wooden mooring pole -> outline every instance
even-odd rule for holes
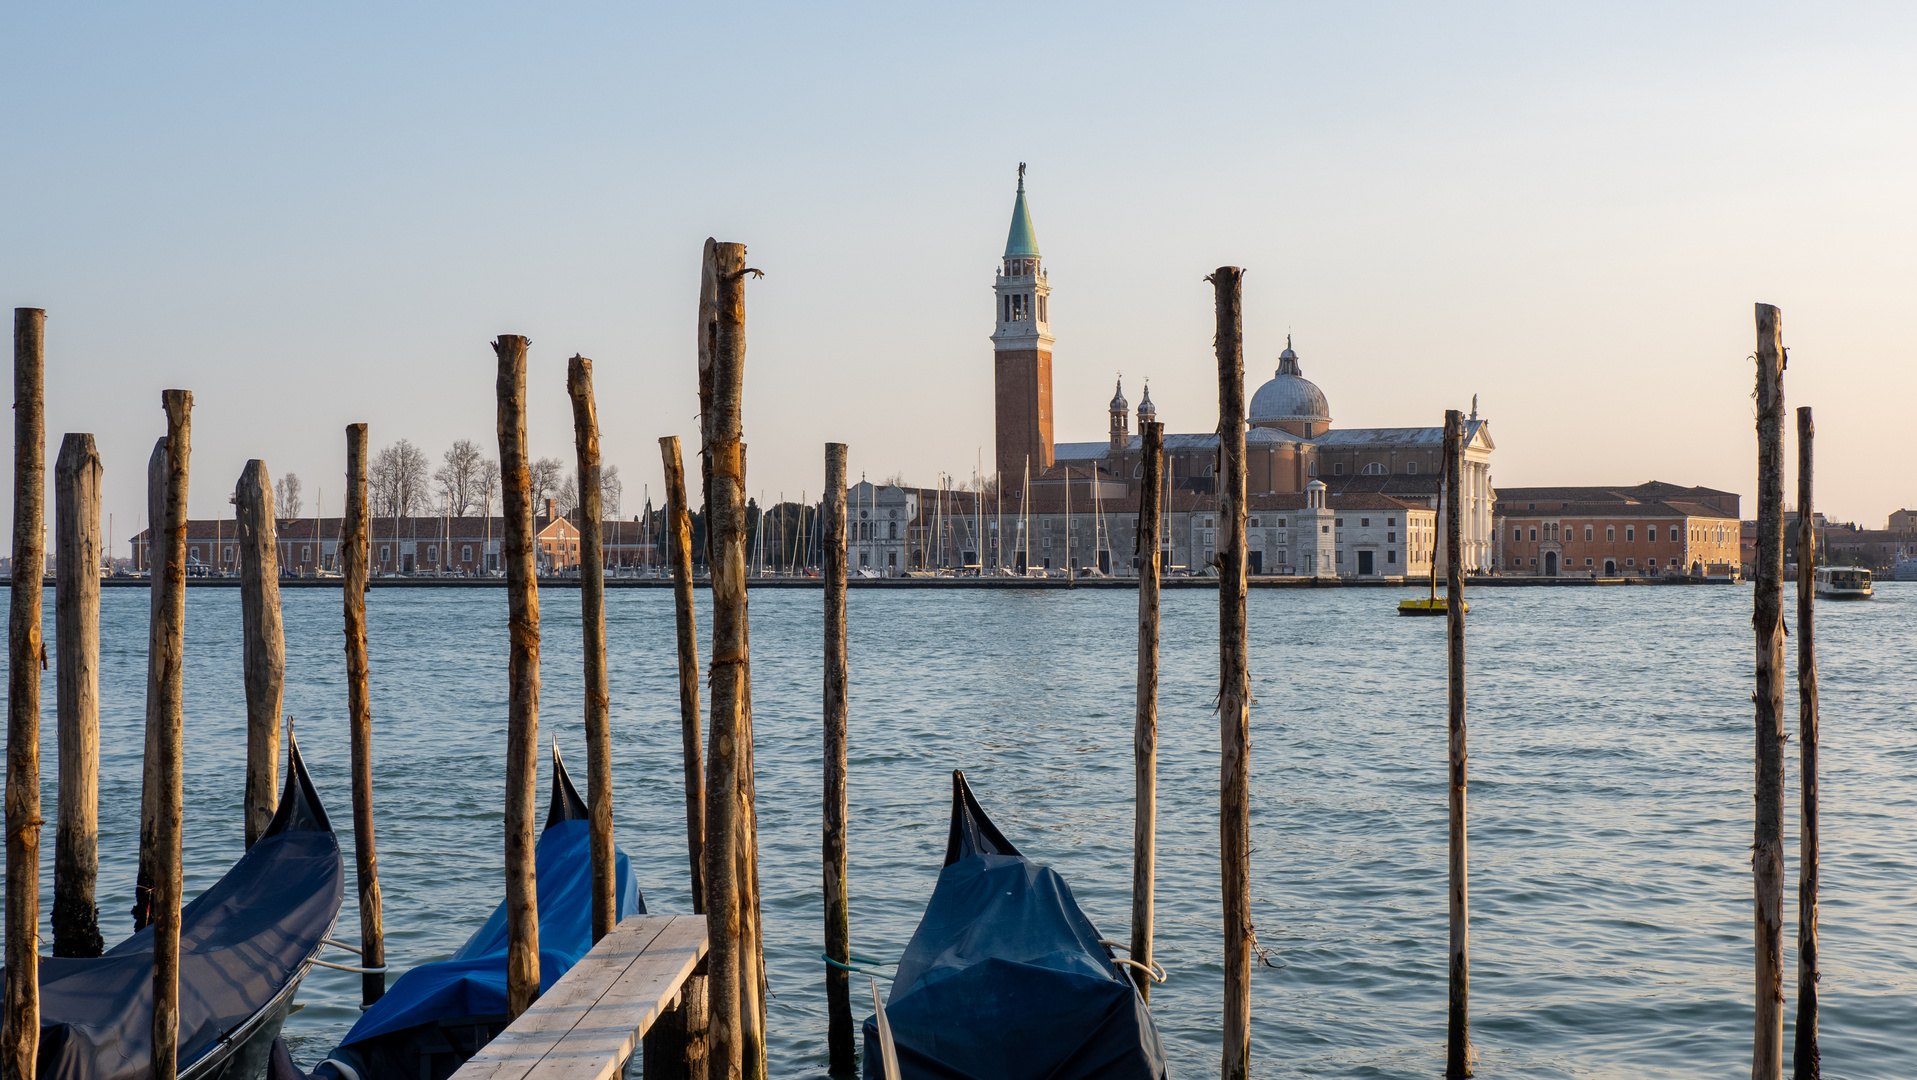
[[[161,532],[165,514],[168,450],[165,435],[156,442],[147,471],[148,514],[147,573],[149,585],[149,635],[139,852],[132,912],[135,933],[151,922],[152,893],[158,865],[157,820],[159,790],[157,741],[160,731],[159,638],[170,586],[161,566],[167,548]]]
[[[55,496],[57,691],[59,788],[52,922],[55,957],[99,957],[103,950],[95,896],[98,863],[99,639],[101,546],[100,509],[103,468],[92,434],[66,434],[56,463]]]
[[[1244,371],[1242,337],[1242,268],[1223,266],[1207,279],[1214,285],[1221,455],[1218,512],[1225,534],[1218,556],[1220,680],[1218,702],[1221,738],[1221,847],[1224,943],[1224,975],[1222,1076],[1227,1080],[1242,1080],[1249,1075],[1251,954],[1254,932],[1250,914],[1249,831],[1250,677],[1248,668],[1246,462]]]
[[[602,546],[602,500],[600,450],[590,359],[576,354],[568,363],[567,386],[573,407],[578,474],[581,608],[583,637],[584,721],[587,745],[589,825],[592,866],[592,936],[595,943],[615,927],[617,908],[611,784],[611,747]]]
[[[664,533],[674,579],[674,589],[687,832],[693,914],[706,913],[704,852],[705,834],[705,784],[699,696],[700,680],[696,632],[690,519],[687,503],[684,468],[679,439],[674,436],[660,438],[667,493]]]
[[[1800,780],[1801,795],[1798,912],[1798,1008],[1794,1027],[1793,1072],[1795,1080],[1817,1080],[1821,1075],[1818,984],[1821,978],[1818,931],[1820,848],[1819,772],[1818,764],[1819,698],[1815,651],[1815,588],[1816,540],[1813,522],[1813,420],[1811,407],[1797,408],[1798,462],[1798,535],[1797,539],[1798,595],[1797,667],[1799,696]]]
[[[362,967],[383,967],[383,906],[378,877],[373,807],[371,748],[372,735],[365,597],[369,573],[368,426],[363,423],[347,425],[347,487],[339,548],[342,577],[356,865],[356,884],[360,916]],[[362,1006],[370,1006],[384,994],[384,972],[363,973]]]
[[[156,859],[151,911],[154,961],[151,1031],[151,1074],[154,1080],[176,1080],[178,1060],[179,964],[182,894],[184,589],[186,558],[192,393],[182,390],[165,390],[162,397],[168,421],[166,495],[162,529],[164,536],[164,561],[158,568],[167,586],[157,641],[160,728],[154,743],[157,749],[155,837]]]
[[[1784,778],[1784,635],[1781,592],[1783,544],[1782,539],[1784,401],[1782,376],[1785,364],[1779,309],[1759,303],[1755,310],[1757,328],[1756,383],[1758,454],[1758,526],[1753,624],[1755,633],[1755,740],[1756,778],[1753,859],[1755,959],[1755,1016],[1752,1080],[1777,1080],[1782,1074],[1782,1026],[1783,1004],[1781,960],[1784,871],[1782,845]]]
[[[535,545],[525,394],[528,338],[503,334],[493,345],[498,362],[497,394],[504,519],[503,557],[508,579],[510,653],[509,662],[509,709],[505,809],[505,862],[508,945],[507,978],[508,1014],[515,1019],[537,998],[540,986],[539,942],[535,871],[535,797],[538,771],[539,607],[534,561]]]
[[[1446,1080],[1472,1076],[1476,1061],[1469,1034],[1469,993],[1467,811],[1467,775],[1465,645],[1466,602],[1463,585],[1463,414],[1457,410],[1446,410],[1444,433],[1444,485],[1447,598],[1447,645],[1449,796],[1448,908],[1449,922],[1448,1004]]]
[[[759,970],[744,908],[750,901],[752,867],[757,863],[750,830],[749,673],[745,576],[745,498],[741,408],[744,355],[743,311],[744,245],[706,241],[701,284],[699,360],[705,399],[702,410],[703,456],[706,464],[708,563],[713,601],[713,644],[707,792],[707,913],[710,927],[709,998],[711,1068],[721,1075],[735,1074],[753,1080],[764,1074],[763,1027],[757,1022]]]
[[[0,1066],[8,1076],[29,1080],[35,1075],[39,1038],[39,842],[41,819],[39,760],[40,673],[45,660],[42,626],[44,551],[44,310],[16,308],[15,335],[15,448],[12,567],[10,599],[9,700],[5,805],[6,831],[6,886],[4,1015],[0,1017]]]
[[[1135,776],[1134,853],[1130,959],[1151,969],[1155,915],[1155,850],[1158,717],[1157,710],[1160,627],[1160,505],[1163,489],[1163,424],[1145,420],[1140,424],[1143,476],[1139,491],[1139,511],[1135,550],[1138,561],[1138,623],[1134,742]],[[1141,996],[1149,1000],[1151,979],[1145,972],[1133,967],[1130,974]]]
[[[846,531],[847,445],[829,442],[825,449],[824,544],[824,663],[823,686],[824,736],[823,873],[824,895],[824,942],[826,954],[841,964],[850,964],[849,910],[847,889],[848,649],[846,615],[847,562]],[[848,972],[828,965],[825,970],[828,1017],[829,1071],[835,1075],[849,1075],[856,1067],[856,1039],[851,1010]]]
[[[243,666],[247,713],[247,767],[244,800],[245,843],[250,848],[268,828],[277,808],[280,726],[285,670],[285,650],[279,592],[279,566],[273,484],[264,461],[248,460],[235,491],[236,530],[241,561],[241,599],[243,630]]]

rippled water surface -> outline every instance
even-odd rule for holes
[[[1472,1012],[1482,1077],[1691,1077],[1747,1072],[1751,1031],[1750,872],[1752,733],[1748,588],[1479,589],[1470,618]],[[1276,965],[1254,972],[1254,1060],[1261,1075],[1428,1077],[1441,1073],[1446,1006],[1444,623],[1394,618],[1395,591],[1349,589],[1252,593],[1254,922]],[[943,857],[950,768],[965,768],[989,813],[1027,854],[1057,866],[1107,936],[1129,936],[1135,593],[854,592],[851,597],[851,898],[856,951],[896,957],[913,932]],[[501,896],[506,601],[503,591],[378,590],[369,595],[378,834],[389,956],[398,969],[448,956]],[[1884,583],[1873,602],[1820,606],[1824,747],[1823,1044],[1827,1076],[1909,1078],[1917,1071],[1917,731],[1908,707],[1917,684],[1917,585]],[[819,962],[820,593],[768,589],[752,596],[757,753],[775,1074],[821,1076],[825,1022]],[[1165,594],[1160,767],[1159,957],[1171,973],[1152,1001],[1177,1076],[1216,1074],[1220,991],[1215,594]],[[618,840],[636,859],[651,910],[688,912],[671,596],[653,589],[609,594]],[[244,746],[237,590],[192,589],[187,597],[187,895],[208,887],[240,853]],[[143,714],[147,593],[113,588],[103,594],[100,902],[109,943],[130,931]],[[288,710],[343,835],[350,826],[339,593],[287,591]],[[583,763],[577,592],[545,592],[542,727]],[[358,976],[315,970],[286,1029],[301,1062],[312,1065],[357,1016]],[[46,820],[54,820],[53,678],[43,677]],[[1786,832],[1795,855],[1796,743]],[[52,828],[42,840],[50,908]],[[1785,927],[1795,933],[1794,858]]]

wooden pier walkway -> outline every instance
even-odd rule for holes
[[[620,923],[521,1016],[454,1074],[453,1080],[611,1080],[637,1050],[644,1033],[672,1007],[681,988],[708,951],[706,916],[634,916]]]

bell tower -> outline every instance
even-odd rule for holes
[[[1017,482],[1028,463],[1034,472],[1050,467],[1054,460],[1051,354],[1053,339],[1049,331],[1049,285],[1036,242],[1024,190],[1025,163],[1019,163],[1017,192],[1007,244],[995,282],[996,328],[991,337],[995,351],[996,465],[1004,482]]]
[[[1110,425],[1110,450],[1114,455],[1123,452],[1129,443],[1129,407],[1122,390],[1122,376],[1117,383],[1114,397],[1109,405]]]

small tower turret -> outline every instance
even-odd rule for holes
[[[1129,405],[1122,393],[1122,376],[1118,381],[1114,397],[1109,405],[1110,417],[1110,449],[1114,454],[1124,451],[1129,441]]]
[[[1155,406],[1151,400],[1149,392],[1149,384],[1148,379],[1145,384],[1141,401],[1138,407],[1138,418],[1141,424],[1141,430],[1144,423],[1155,421],[1156,417]]]

